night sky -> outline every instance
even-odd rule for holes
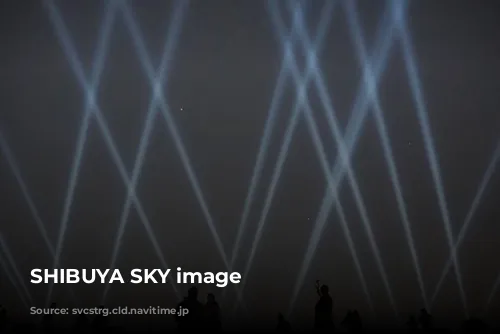
[[[443,215],[447,210],[454,240],[458,236],[489,166],[491,172],[457,254],[469,315],[482,316],[500,271],[500,207],[500,169],[495,172],[493,162],[500,138],[500,98],[497,91],[500,74],[500,8],[495,1],[421,1],[411,1],[402,22],[407,28],[407,44],[402,43],[398,29],[391,26],[390,10],[385,1],[357,1],[355,5],[368,57],[378,48],[379,40],[391,31],[394,37],[376,91],[388,137],[427,297],[431,299],[450,253]],[[168,266],[193,271],[227,271],[207,221],[208,211],[230,261],[283,58],[284,48],[270,14],[270,1],[219,0],[186,2],[170,52],[161,92],[191,168],[187,173],[171,130],[157,107],[136,193]],[[14,161],[54,249],[57,243],[77,139],[88,99],[64,48],[49,8],[58,9],[88,81],[91,74],[106,7],[103,1],[58,1],[52,2],[10,0],[1,3],[0,102],[0,220],[1,234],[37,306],[44,305],[49,286],[29,284],[31,268],[53,268],[53,257],[11,166]],[[268,319],[289,309],[296,282],[328,183],[322,166],[342,163],[342,148],[334,139],[325,112],[335,113],[342,138],[363,85],[363,67],[349,25],[347,6],[340,0],[326,16],[325,0],[301,4],[306,29],[299,30],[291,53],[301,78],[307,65],[301,33],[314,41],[321,16],[331,17],[316,61],[331,105],[325,108],[312,75],[306,94],[325,154],[321,163],[310,132],[305,108],[301,108],[298,121],[248,275],[244,277],[244,300],[249,314]],[[392,317],[394,313],[363,222],[370,224],[397,308],[402,318],[424,306],[382,140],[374,107],[370,106],[350,161],[350,169],[340,186],[336,197],[342,208],[377,317]],[[148,78],[124,11],[126,5],[137,25],[148,56],[147,65],[155,72],[159,66],[177,1],[116,2],[97,92],[96,101],[130,179],[154,86]],[[128,191],[95,116],[91,116],[60,260],[61,268],[108,268]],[[313,284],[317,278],[329,285],[336,302],[335,311],[337,319],[349,308],[358,308],[367,318],[371,314],[337,211],[332,209],[296,302],[293,314],[311,318],[316,297]],[[286,73],[282,97],[275,108],[276,116],[234,270],[244,274],[284,138],[298,95],[293,75]],[[159,268],[163,267],[133,203],[116,265],[124,272],[134,268]],[[108,304],[125,306],[176,305],[176,297],[170,285],[117,285],[109,290]],[[452,268],[431,308],[436,318],[465,317],[457,280]],[[80,306],[100,303],[103,284],[72,286]],[[201,284],[199,293],[215,292],[226,314],[231,314],[236,297],[233,285],[223,289]],[[0,304],[22,311],[22,303],[2,270]],[[424,127],[429,124],[442,189],[433,177]],[[288,35],[292,21],[291,6],[280,0],[276,5]],[[70,303],[67,286],[56,285],[52,299],[61,304]],[[500,290],[489,306],[487,316],[491,318],[500,310]],[[198,183],[207,211],[203,211],[192,180]],[[408,71],[408,48],[411,44],[415,72]],[[441,210],[437,188],[443,190],[446,209]],[[365,221],[360,213],[359,197],[366,209]],[[352,180],[359,188],[360,197],[353,195]],[[414,87],[420,88],[420,97],[414,98]],[[427,113],[427,124],[418,115]],[[183,295],[188,286],[178,286]]]

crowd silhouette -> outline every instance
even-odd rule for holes
[[[178,331],[182,333],[203,332],[223,332],[221,310],[214,294],[209,293],[204,304],[200,301],[197,287],[193,286],[188,291],[187,295],[177,306],[178,313],[174,316]],[[327,285],[321,285],[320,281],[316,281],[315,287],[318,299],[314,309],[313,333],[351,333],[356,334],[367,332],[363,325],[362,318],[357,309],[349,310],[337,328],[334,321],[334,302]],[[67,329],[63,330],[57,326],[56,319],[53,314],[44,314],[38,326],[22,324],[14,325],[9,317],[6,309],[0,304],[0,333],[10,333],[25,332],[29,329],[40,333],[51,334],[58,332],[67,332]],[[100,333],[115,332],[116,328],[109,327],[109,317],[102,314],[96,315],[91,319],[83,314],[76,316],[73,332],[80,333]],[[406,324],[406,332],[411,334],[416,333],[426,334],[431,333],[446,333],[446,330],[435,328],[433,316],[425,309],[421,309],[418,315],[410,315]],[[472,318],[465,320],[461,329],[461,333],[490,333],[494,332],[481,319]],[[277,319],[276,332],[288,333],[293,331],[291,324],[282,313],[278,313]],[[182,315],[182,309],[190,310],[186,315]],[[57,303],[51,303],[50,308],[57,308]],[[105,307],[101,304],[100,309]]]

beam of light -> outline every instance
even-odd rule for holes
[[[48,236],[47,231],[38,211],[31,196],[27,186],[21,174],[20,169],[12,152],[7,142],[4,137],[3,133],[0,130],[0,149],[4,154],[5,158],[7,161],[13,174],[17,181],[25,199],[31,214],[40,233],[41,234],[45,244],[49,251],[52,258],[55,258],[55,250],[53,245]],[[76,304],[76,298],[74,292],[71,288],[71,286],[67,286],[74,303]]]
[[[33,217],[38,229],[41,234],[44,241],[51,255],[54,256],[55,252],[54,248],[48,236],[45,226],[33,201],[27,186],[21,174],[20,170],[16,161],[9,146],[6,141],[2,133],[0,131],[0,148],[3,153],[20,187],[24,197],[28,205],[30,212]]]
[[[2,233],[0,233],[0,249],[5,256],[8,263],[13,271],[11,272],[17,279],[17,281],[25,294],[27,298],[27,300],[31,305],[35,305],[34,300],[25,283],[23,277],[20,272],[12,254],[4,238]],[[8,267],[7,265],[5,270],[6,272]]]
[[[479,186],[470,208],[467,214],[454,245],[454,251],[458,259],[458,252],[474,216],[481,202],[481,200],[493,175],[494,175],[495,169],[500,158],[500,142],[499,142],[485,173]],[[439,292],[443,285],[447,275],[453,264],[450,256],[447,261],[431,299],[431,307],[435,300]]]
[[[355,268],[359,278],[369,306],[372,311],[374,311],[373,306],[366,282],[352,237],[345,216],[344,211],[338,199],[336,202],[336,207],[339,217],[342,229],[349,249],[355,265]],[[301,286],[296,284],[291,298],[289,311],[288,314],[291,315],[293,311],[296,300],[300,291]],[[278,24],[282,21],[279,15],[278,9],[275,7],[270,10],[274,21]],[[297,20],[304,15],[303,11],[295,10],[293,12],[295,19],[293,29],[297,28]],[[321,152],[323,152],[322,145],[315,144],[316,148],[321,147],[318,151],[322,163],[327,160]],[[305,97],[301,96],[301,100],[297,100],[297,108],[301,108],[303,105]],[[299,85],[302,87],[296,86],[297,90],[307,89],[307,85]],[[325,173],[328,181],[330,181],[329,173]],[[300,274],[299,273],[298,281],[302,281]],[[281,42],[286,47],[286,40]],[[324,10],[323,13],[329,13],[329,10]],[[314,58],[314,53],[309,56]],[[319,36],[319,32],[315,34]]]
[[[241,245],[241,240],[246,228],[251,207],[255,196],[255,192],[260,178],[269,146],[273,128],[278,112],[283,95],[285,86],[289,73],[289,63],[297,37],[296,31],[296,25],[292,22],[292,26],[284,44],[283,58],[276,85],[272,96],[271,103],[260,144],[255,165],[253,170],[249,188],[245,199],[244,206],[235,241],[231,254],[231,266],[234,267]],[[320,24],[317,29],[323,29]],[[316,37],[320,32],[318,30]],[[321,41],[316,42],[321,43]]]
[[[355,268],[359,278],[363,292],[370,310],[374,313],[373,303],[368,288],[351,234],[345,215],[343,208],[338,198],[332,177],[330,174],[330,169],[324,147],[307,97],[307,88],[309,84],[309,75],[316,75],[320,71],[316,63],[317,53],[312,53],[304,41],[305,26],[299,21],[300,36],[305,52],[309,56],[308,60],[312,65],[311,71],[315,71],[315,73],[307,72],[303,81],[299,79],[296,67],[292,70],[295,83],[298,93],[298,97],[296,103],[296,108],[303,108],[305,114],[309,132],[313,140],[313,144],[316,149],[321,167],[325,176],[329,189],[335,193],[336,202],[335,203],[341,226],[349,249],[354,262]],[[300,282],[304,280],[305,272],[299,272],[289,305],[288,316],[291,316],[301,288]],[[303,20],[304,15],[299,5],[294,8],[291,8],[292,12],[296,14]],[[280,33],[282,24],[278,13],[276,12],[275,22],[279,34]],[[306,254],[311,250],[307,249]],[[340,139],[340,135],[335,138]],[[340,145],[343,143],[336,143]]]
[[[115,12],[115,2],[109,2],[107,6],[100,30],[98,43],[94,57],[93,69],[89,84],[85,85],[86,98],[83,117],[78,134],[76,147],[71,169],[69,175],[69,179],[58,236],[53,264],[55,270],[59,265],[62,250],[73,201],[81,164],[85,147],[93,107],[95,103],[100,78],[104,65],[105,51],[108,45],[108,39],[110,34]],[[44,4],[49,14],[50,20],[53,25],[58,38],[62,43],[72,68],[78,69],[77,72],[82,81],[85,82],[85,75],[82,67],[77,60],[78,58],[77,53],[71,42],[60,13],[52,0],[45,0]],[[53,289],[53,283],[50,283],[46,303],[50,305]]]
[[[397,308],[386,272],[383,263],[379,248],[373,233],[370,220],[358,185],[350,161],[350,157],[344,143],[339,125],[336,116],[331,99],[326,88],[325,81],[318,66],[316,57],[312,57],[311,61],[313,62],[314,76],[313,80],[318,91],[319,96],[325,112],[332,136],[338,148],[340,158],[346,169],[349,185],[351,189],[366,232],[368,237],[371,248],[376,261],[377,266],[381,276],[390,302],[396,316],[398,316],[398,312]],[[306,50],[310,50],[311,44],[303,19],[299,21],[299,37],[302,41],[303,45]],[[332,183],[328,185],[333,192],[336,198],[336,188]],[[301,83],[297,76],[295,76],[298,84]],[[326,171],[330,181],[332,176]],[[296,72],[292,67],[292,72]],[[306,117],[310,113],[306,113]]]
[[[171,61],[179,38],[183,15],[188,3],[187,1],[179,1],[176,6],[168,28],[162,56],[155,81],[154,87],[145,120],[144,128],[141,135],[132,173],[131,181],[128,188],[125,203],[121,215],[118,229],[116,235],[112,254],[110,264],[108,268],[113,269],[115,268],[122,241],[129,215],[133,197],[139,179],[142,171],[142,168],[153,127],[158,105],[158,97],[161,93],[170,68]],[[104,305],[111,285],[107,282],[102,297],[101,304]]]
[[[297,103],[293,110],[288,123],[282,145],[274,168],[272,177],[265,200],[264,205],[253,240],[250,252],[241,282],[241,292],[245,288],[249,272],[250,272],[256,252],[262,236],[265,225],[267,221],[267,216],[270,210],[272,202],[281,173],[282,169],[287,157],[288,149],[293,138],[294,131],[298,122],[300,110]],[[325,9],[319,23],[316,44],[313,52],[317,52],[320,48],[331,20],[334,1],[327,1]],[[312,63],[308,60],[307,72],[310,77],[311,67]],[[290,60],[288,64],[291,70],[293,56],[290,54]],[[282,31],[281,38],[283,41],[286,37],[286,33]],[[275,0],[266,2],[271,5],[276,6]],[[277,9],[272,7],[269,12],[274,13]],[[295,14],[293,21],[296,22],[298,14]],[[238,304],[235,304],[234,310],[237,310]],[[295,72],[297,72],[297,66],[295,63]]]
[[[300,274],[297,282],[298,290],[302,286],[306,275],[319,243],[329,215],[334,203],[338,212],[338,198],[331,192],[329,187],[326,187],[322,202],[315,221]],[[353,154],[368,112],[369,103],[367,87],[362,81],[358,92],[345,133],[345,144],[350,156]],[[372,56],[373,73],[377,85],[388,63],[390,49],[394,41],[393,34],[394,30],[393,23],[387,23],[384,28],[379,31],[375,44],[377,47]],[[333,179],[337,190],[343,180],[346,170],[340,161],[337,161],[332,170]],[[388,6],[387,16],[391,10],[404,12],[407,7],[407,1],[398,1],[395,6]],[[387,22],[391,17],[387,17]]]
[[[173,116],[163,94],[158,94],[158,101],[161,113],[165,121],[168,130],[171,134],[185,170],[206,221],[220,255],[226,268],[231,272],[231,266],[215,224],[210,212],[201,188],[178,130]],[[125,3],[121,7],[123,11],[127,25],[129,29],[134,43],[138,52],[140,61],[152,86],[155,87],[155,73],[146,49],[140,30],[130,9]],[[242,302],[240,293],[238,293],[238,300]]]
[[[378,95],[377,88],[374,78],[372,66],[369,60],[365,45],[364,38],[358,18],[355,2],[350,0],[344,1],[349,29],[362,66],[364,75],[364,81],[369,91],[369,95],[372,102],[376,125],[381,141],[385,158],[392,183],[394,193],[395,193],[397,204],[411,256],[424,305],[428,309],[429,305],[420,265],[405,202],[401,185],[395,161],[390,142],[389,135],[385,121],[383,112]]]
[[[461,275],[460,267],[454,248],[454,241],[450,218],[447,206],[437,153],[435,147],[429,120],[417,67],[413,46],[406,22],[400,15],[395,16],[397,24],[406,69],[419,121],[425,148],[428,159],[438,201],[439,208],[442,218],[456,278],[458,284],[461,301],[463,305],[464,313],[468,317],[467,303]]]
[[[0,265],[4,271],[5,275],[16,291],[21,301],[25,307],[27,309],[28,309],[34,305],[31,301],[29,303],[26,299],[25,294],[24,296],[24,291],[19,285],[17,280],[14,276],[14,275],[11,271],[7,262],[4,258],[2,254],[0,252]]]
[[[52,16],[52,21],[55,25],[58,36],[69,61],[72,69],[86,96],[88,101],[90,101],[88,111],[94,115],[108,149],[122,179],[127,188],[130,183],[130,180],[123,162],[118,152],[117,147],[112,137],[105,119],[102,114],[100,109],[96,102],[96,100],[92,93],[94,91],[91,83],[86,80],[82,65],[77,56],[76,51],[67,31],[67,29],[64,25],[60,15],[53,3],[49,2]],[[157,255],[160,260],[161,264],[164,268],[169,268],[157,241],[146,214],[137,196],[134,191],[133,196],[134,204],[140,220],[143,225]],[[171,279],[170,282],[179,300],[181,295]],[[101,56],[104,57],[104,52]],[[47,302],[50,303],[50,298]]]
[[[248,191],[245,199],[243,209],[234,244],[231,254],[231,265],[234,266],[238,256],[239,251],[241,247],[241,240],[246,228],[251,207],[253,203],[258,182],[259,182],[267,153],[270,143],[271,137],[278,112],[283,96],[286,82],[289,72],[289,59],[293,50],[293,46],[296,39],[295,27],[292,23],[292,28],[290,33],[287,38],[280,69],[274,91],[272,97],[267,119],[266,119],[255,164],[253,169]]]
[[[487,315],[489,311],[489,309],[494,299],[494,298],[498,291],[500,287],[500,272],[492,288],[490,293],[489,293],[487,301],[485,306],[484,315]]]

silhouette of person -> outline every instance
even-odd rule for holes
[[[433,318],[424,307],[420,312],[419,321],[420,324],[422,329],[425,331],[431,330],[433,327]]]
[[[204,310],[204,322],[206,329],[217,331],[221,330],[222,326],[221,324],[220,309],[219,305],[216,300],[214,294],[210,293],[207,295],[207,299]]]
[[[105,307],[106,306],[103,305],[99,306],[99,312],[95,317],[93,320],[92,325],[95,331],[102,331],[106,329],[108,324],[109,317],[107,313],[104,312],[106,312]]]
[[[277,332],[291,332],[292,330],[290,323],[287,321],[282,313],[279,313],[278,315],[278,319]]]
[[[53,316],[52,312],[49,312],[49,314],[45,314],[42,319],[42,329],[44,333],[50,333],[53,331],[54,327],[53,320]],[[50,306],[49,308],[52,310],[56,308],[58,306],[57,305],[54,301]]]
[[[362,331],[362,321],[360,316],[357,310],[351,311],[353,310],[348,310],[348,311],[345,317],[342,321],[341,324],[347,331],[347,332],[354,333],[358,333]]]
[[[351,321],[351,328],[352,332],[358,333],[362,331],[363,327],[361,316],[357,310],[355,310],[352,312]]]
[[[319,331],[334,330],[333,313],[333,300],[329,293],[329,289],[327,285],[322,285],[320,288],[320,283],[318,280],[316,283],[316,289],[319,296],[320,297],[315,307],[315,317],[314,328]]]
[[[201,323],[203,311],[203,306],[198,300],[198,289],[194,286],[188,290],[188,295],[178,306],[178,311],[176,315],[176,320],[180,331],[185,331],[189,332],[195,330],[199,330],[201,326]],[[187,315],[182,316],[180,312],[179,312],[181,308],[187,309],[189,311]]]
[[[86,315],[82,314],[81,314],[77,316],[74,328],[76,332],[86,332],[87,329],[89,324],[89,320]]]
[[[341,326],[343,326],[348,331],[350,331],[351,324],[352,322],[353,312],[350,310],[348,310],[346,315],[342,321],[341,322]]]
[[[414,315],[410,315],[410,316],[406,324],[408,328],[409,333],[418,333],[419,329],[419,325]]]
[[[8,322],[7,311],[1,304],[0,306],[0,332],[2,332],[6,330],[7,324]]]

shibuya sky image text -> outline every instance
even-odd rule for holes
[[[30,282],[34,284],[38,284],[42,283],[46,284],[50,283],[69,284],[83,283],[87,284],[98,283],[104,284],[119,283],[123,284],[127,282],[134,284],[149,283],[167,283],[171,269],[164,270],[158,269],[132,269],[125,280],[119,269],[107,269],[103,270],[99,269],[56,269],[52,270],[46,269],[32,269]],[[181,284],[214,284],[218,287],[225,287],[230,283],[235,284],[239,284],[241,280],[241,275],[237,272],[227,273],[229,272],[203,272],[183,272],[179,266],[176,275],[172,275],[172,279]]]

